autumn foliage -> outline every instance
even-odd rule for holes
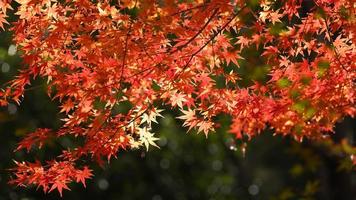
[[[230,132],[238,139],[252,138],[267,128],[273,130],[275,134],[289,135],[299,141],[305,138],[318,140],[329,137],[336,122],[346,116],[355,116],[355,71],[356,67],[355,28],[355,0],[317,0],[313,1],[291,0],[234,0],[187,1],[169,0],[98,0],[16,0],[0,0],[0,28],[7,27],[6,16],[12,11],[19,18],[8,27],[14,32],[14,40],[21,52],[23,66],[17,77],[0,91],[0,105],[5,106],[10,101],[20,102],[33,77],[41,77],[47,80],[48,95],[61,103],[61,111],[64,115],[62,127],[58,130],[43,128],[27,135],[19,144],[17,150],[28,150],[45,145],[47,140],[71,135],[84,140],[83,145],[65,151],[56,158],[45,163],[16,162],[15,175],[11,183],[22,186],[34,184],[48,192],[57,189],[61,194],[70,182],[82,182],[85,186],[85,180],[92,176],[91,170],[77,161],[92,159],[100,164],[117,156],[119,151],[156,146],[157,137],[152,131],[151,125],[161,116],[163,108],[178,108],[182,114],[178,117],[189,130],[193,129],[208,136],[219,126],[215,119],[219,114],[231,115],[232,120]],[[249,69],[261,72],[259,76],[246,76],[241,69]]]

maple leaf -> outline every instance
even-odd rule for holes
[[[11,10],[13,9],[10,4],[11,2],[12,1],[3,0],[1,1],[0,2],[0,9],[1,7],[0,14],[0,28],[4,30],[5,30],[4,28],[4,24],[9,24],[6,20],[5,18],[7,17],[7,10]]]
[[[0,1],[0,6],[1,10],[0,12],[6,13],[7,10],[13,10],[13,9],[10,4],[11,2],[11,0],[4,0]]]
[[[55,2],[54,4],[48,7],[47,9],[47,13],[48,19],[52,19],[52,18],[56,20],[58,19],[57,6],[57,5]]]
[[[9,24],[6,20],[5,18],[8,17],[6,15],[0,12],[0,27],[3,31],[4,29],[5,31],[4,24]]]
[[[18,151],[22,149],[27,149],[28,153],[30,151],[33,145],[38,144],[39,146],[39,148],[41,148],[45,142],[51,135],[51,130],[49,129],[38,129],[34,132],[30,133],[20,142],[19,143],[17,148],[16,151]]]
[[[67,115],[69,111],[73,109],[75,105],[72,101],[73,100],[69,99],[61,106],[63,108],[59,111],[61,112],[65,112]]]
[[[267,49],[260,55],[262,56],[269,55],[267,56],[277,55],[277,54],[279,51],[276,47],[272,46],[268,46],[264,48]]]
[[[228,82],[234,83],[232,84],[236,84],[237,81],[242,79],[235,73],[233,72],[235,71],[231,70],[230,73],[226,74],[225,77],[226,78],[225,83],[227,86]]]
[[[159,140],[159,138],[154,137],[154,133],[149,132],[149,131],[146,127],[144,128],[138,128],[138,135],[140,136],[139,141],[143,143],[146,148],[146,152],[147,151],[149,150],[149,146],[151,145],[156,147],[159,148],[159,146],[154,142]]]
[[[199,84],[203,87],[209,85],[209,84],[211,81],[212,80],[209,76],[209,75],[210,74],[204,73],[200,75],[198,79],[197,77],[197,81],[198,81],[202,82]]]
[[[181,110],[182,113],[183,111],[183,115],[176,118],[184,120],[183,126],[185,127],[187,126],[189,127],[188,130],[189,131],[194,127],[197,125],[198,121],[198,119],[197,118],[194,110],[189,109],[187,110]]]
[[[141,124],[142,124],[146,122],[149,126],[151,126],[151,122],[153,122],[158,123],[156,119],[158,117],[163,117],[160,113],[164,110],[162,109],[153,109],[149,111],[149,114],[145,113],[141,116]]]
[[[82,169],[84,170],[77,170],[76,175],[75,173],[76,181],[77,182],[81,182],[84,186],[85,188],[86,186],[85,179],[91,178],[94,175],[90,172],[93,170],[91,170],[86,166]]]
[[[196,119],[195,112],[194,110],[189,109],[187,110],[180,110],[183,114],[183,115],[176,118],[181,119],[187,121],[191,121]]]
[[[244,59],[239,55],[238,55],[236,51],[225,51],[223,54],[223,56],[226,61],[226,62],[228,66],[230,62],[232,62],[236,65],[239,66],[238,61],[236,60],[240,59]]]
[[[185,96],[187,96],[181,93],[176,93],[176,92],[172,94],[170,99],[171,101],[172,106],[178,105],[179,108],[183,108],[183,102],[185,102],[186,101]]]
[[[276,10],[278,11],[272,12],[269,13],[270,19],[273,25],[274,24],[277,22],[281,22],[280,18],[283,17],[283,14],[279,14],[278,12],[280,11]]]
[[[290,62],[285,56],[281,56],[281,57],[280,61],[279,59],[280,63],[279,65],[282,67],[285,66],[283,67],[288,67]]]
[[[244,47],[249,45],[250,41],[250,39],[247,39],[249,38],[242,36],[237,37],[238,40],[234,43],[236,44],[239,44],[240,45],[240,49],[243,49]]]
[[[214,131],[213,123],[210,121],[203,121],[205,120],[198,122],[196,126],[198,127],[198,133],[203,132],[204,132],[205,136],[208,137],[209,130],[210,131]]]
[[[129,140],[130,148],[133,149],[138,149],[142,146],[142,142],[136,140],[132,137],[131,136]]]
[[[50,192],[56,189],[57,189],[61,197],[64,195],[62,195],[63,189],[70,190],[70,189],[67,185],[66,181],[62,180],[58,180],[54,182],[49,191]]]
[[[259,19],[263,20],[261,21],[264,22],[265,22],[268,16],[269,16],[269,12],[263,11],[259,13]]]

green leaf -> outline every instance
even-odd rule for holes
[[[289,87],[291,84],[292,83],[288,78],[284,77],[284,78],[278,80],[277,83],[278,87],[283,88]]]

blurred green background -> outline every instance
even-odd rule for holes
[[[181,128],[181,121],[177,120],[178,111],[167,111],[154,129],[161,139],[158,143],[161,149],[153,148],[147,153],[144,149],[135,151],[123,151],[118,154],[118,158],[113,160],[102,168],[92,163],[95,175],[87,184],[87,189],[79,184],[70,184],[71,191],[65,191],[62,199],[142,199],[163,200],[206,199],[213,200],[246,199],[276,200],[299,199],[307,200],[312,199],[332,200],[333,199],[348,200],[356,199],[356,175],[352,168],[350,157],[344,153],[345,146],[335,146],[327,143],[306,141],[298,143],[287,137],[274,136],[269,132],[265,132],[249,142],[235,141],[232,135],[227,132],[230,120],[228,116],[219,116],[221,127],[207,138],[203,134],[186,133],[186,129]],[[13,159],[20,161],[25,160],[32,161],[36,159],[43,160],[53,158],[64,148],[74,145],[75,141],[70,138],[63,138],[50,144],[40,151],[22,152],[13,152],[21,138],[27,133],[40,127],[57,129],[61,125],[58,102],[52,101],[46,94],[44,81],[37,79],[32,82],[21,105],[11,104],[0,109],[0,199],[23,200],[61,199],[56,191],[46,195],[35,187],[23,188],[17,188],[7,184],[11,177],[10,168],[14,166]],[[21,59],[15,45],[11,41],[11,32],[0,32],[0,83],[2,84],[14,77],[21,65]],[[355,120],[348,118],[336,126],[335,142],[346,138],[350,143],[355,143]],[[259,72],[252,69],[245,69],[242,65],[241,72],[246,76]]]

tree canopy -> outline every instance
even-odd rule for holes
[[[23,66],[19,74],[0,91],[0,104],[5,107],[11,101],[19,103],[34,78],[40,77],[47,80],[47,93],[52,99],[60,102],[63,124],[57,131],[44,127],[28,134],[19,144],[16,150],[31,150],[34,146],[41,148],[49,140],[71,135],[82,143],[72,149],[66,149],[54,159],[46,162],[24,162],[16,161],[15,176],[11,183],[23,186],[34,184],[46,191],[69,189],[68,182],[81,182],[85,187],[85,180],[93,176],[91,171],[81,160],[94,160],[100,164],[117,156],[120,150],[157,147],[158,136],[152,131],[152,124],[156,123],[164,109],[178,109],[181,113],[179,117],[188,131],[194,129],[208,137],[220,125],[216,120],[219,115],[225,115],[231,118],[230,132],[239,140],[249,140],[266,129],[272,130],[274,134],[289,135],[299,142],[304,139],[321,140],[330,137],[336,122],[346,116],[355,116],[355,104],[355,8],[355,0],[317,0],[313,1],[271,0],[214,0],[206,1],[142,0],[100,1],[82,0],[17,0],[16,3],[6,0],[0,2],[0,28],[6,28],[6,15],[13,10],[18,19],[9,25],[14,34],[14,39],[23,59]]]

